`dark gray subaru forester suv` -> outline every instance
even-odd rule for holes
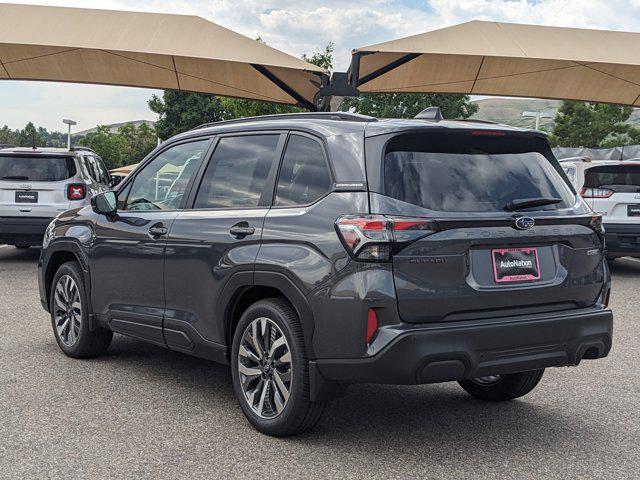
[[[605,260],[601,221],[577,195],[541,133],[485,123],[444,120],[429,112],[414,120],[382,120],[350,114],[297,114],[238,120],[204,126],[171,139],[154,151],[116,190],[95,196],[92,205],[60,214],[47,229],[39,265],[40,294],[44,308],[50,312],[56,341],[67,356],[84,358],[106,351],[114,331],[173,350],[231,365],[235,393],[246,418],[260,431],[277,437],[302,432],[316,424],[327,401],[349,383],[423,384],[456,380],[471,396],[490,401],[510,400],[527,394],[538,384],[545,368],[573,365],[606,356],[611,348],[613,318],[608,306],[610,278]]]

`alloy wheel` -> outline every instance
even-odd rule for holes
[[[252,321],[246,328],[241,338],[237,360],[240,384],[245,400],[255,414],[262,418],[274,418],[281,414],[289,400],[291,391],[293,366],[290,347],[282,331],[274,321],[265,317],[260,317]]]
[[[69,275],[63,275],[59,279],[56,285],[54,293],[54,323],[58,337],[63,344],[69,347],[73,346],[78,341],[82,319],[82,308],[79,289],[74,279]]]

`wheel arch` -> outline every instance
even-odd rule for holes
[[[252,278],[249,282],[249,275],[240,275],[245,281],[238,281],[237,274],[228,285],[233,287],[225,290],[230,293],[223,294],[223,303],[224,309],[220,316],[224,321],[224,329],[227,348],[227,358],[229,358],[235,328],[244,312],[251,305],[260,300],[268,298],[282,298],[289,302],[297,314],[303,329],[305,344],[309,360],[315,358],[312,339],[314,328],[314,320],[311,308],[303,293],[294,282],[282,273],[265,271],[253,273]]]
[[[42,262],[42,271],[41,275],[43,304],[47,307],[47,311],[50,311],[50,295],[53,279],[60,266],[67,262],[74,261],[80,265],[83,278],[84,288],[84,292],[86,296],[89,313],[89,324],[91,331],[96,327],[91,306],[91,283],[88,259],[78,240],[66,239],[53,242],[48,246]]]

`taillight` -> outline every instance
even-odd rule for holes
[[[611,289],[608,289],[605,294],[603,300],[603,304],[606,309],[609,306],[610,300]]]
[[[374,309],[369,309],[367,317],[366,330],[366,343],[369,344],[373,338],[375,334],[378,329],[378,321],[376,313]]]
[[[429,219],[401,217],[391,217],[379,215],[349,215],[338,218],[336,222],[336,228],[347,250],[358,260],[371,261],[389,261],[394,253],[408,244],[436,231],[435,223]]]
[[[497,130],[476,130],[471,132],[472,137],[473,136],[484,136],[501,137],[506,136],[506,132]]]
[[[68,184],[67,187],[67,198],[70,200],[83,200],[86,196],[86,185],[82,184]]]
[[[611,197],[615,192],[609,189],[599,188],[583,188],[580,195],[584,198],[607,198]]]

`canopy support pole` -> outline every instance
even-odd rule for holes
[[[356,76],[357,85],[359,86],[369,82],[387,73],[396,68],[401,66],[418,57],[422,54],[418,53],[409,53],[377,70],[372,72],[358,80]],[[357,58],[358,67],[360,62],[360,57]]]
[[[313,103],[308,101],[301,95],[287,84],[280,79],[265,67],[262,65],[255,64],[251,64],[252,67],[263,75],[280,88],[286,93],[297,101],[298,105],[311,111],[317,111],[317,107]]]

